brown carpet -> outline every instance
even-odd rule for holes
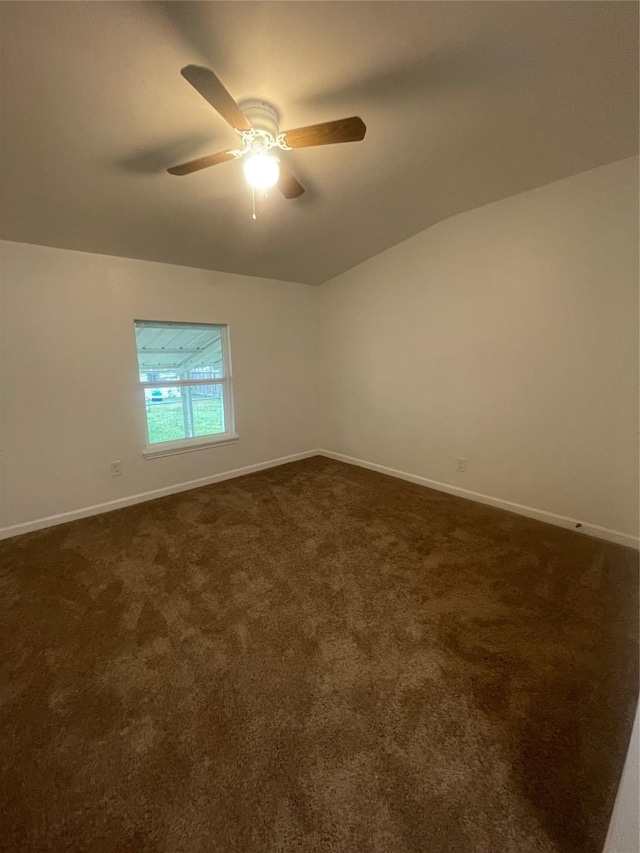
[[[2,542],[2,726],[1,849],[8,851],[161,851],[167,853],[318,851],[406,853],[600,853],[626,747],[637,686],[637,556],[629,550],[343,464],[316,458]]]

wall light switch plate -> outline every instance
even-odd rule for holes
[[[467,472],[467,468],[468,460],[467,458],[460,457],[458,458],[457,471],[465,474]]]
[[[118,460],[110,463],[111,476],[114,477],[122,475],[122,464],[120,460]]]

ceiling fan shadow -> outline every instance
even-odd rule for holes
[[[201,64],[210,65],[216,64],[219,68],[221,59],[229,50],[222,40],[216,40],[216,27],[212,25],[211,13],[215,11],[209,8],[209,3],[169,0],[163,0],[154,5],[168,21],[170,25],[181,38],[192,54]]]
[[[319,91],[302,102],[306,106],[337,107],[348,104],[422,97],[452,89],[500,83],[504,79],[513,79],[513,75],[527,75],[530,65],[521,54],[496,50],[495,45],[476,44],[459,46],[454,49],[432,52],[428,56],[377,72],[364,79],[348,81],[338,88],[334,87]]]
[[[193,157],[207,142],[211,142],[211,151],[216,150],[216,145],[220,148],[219,144],[211,140],[211,134],[200,133],[174,140],[157,146],[138,149],[116,160],[116,164],[119,168],[129,172],[151,175],[163,172],[169,167]]]

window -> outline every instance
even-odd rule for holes
[[[233,424],[228,329],[226,325],[192,324],[135,320],[135,328],[141,396],[145,407],[149,447],[143,452],[146,457],[160,456],[236,440]]]

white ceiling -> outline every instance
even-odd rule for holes
[[[453,214],[638,152],[638,4],[622,2],[473,2],[2,2],[2,151],[0,236],[6,239],[317,284]],[[275,190],[259,208],[259,220],[251,221],[251,197],[236,161],[184,177],[167,176],[166,166],[235,145],[236,135],[178,73],[188,62],[212,67],[237,100],[256,96],[272,102],[280,112],[282,129],[358,114],[369,128],[364,142],[300,150],[283,155],[308,192],[299,199],[287,201]]]

